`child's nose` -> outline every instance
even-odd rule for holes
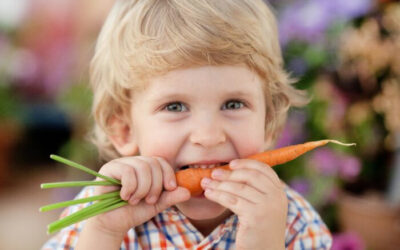
[[[226,141],[226,135],[221,125],[213,122],[210,120],[203,122],[199,122],[195,124],[191,133],[190,137],[190,141],[194,144],[209,148],[214,147],[223,143]]]

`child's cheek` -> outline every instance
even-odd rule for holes
[[[160,131],[152,133],[146,133],[146,138],[142,138],[142,142],[140,146],[141,155],[148,156],[157,156],[161,157],[165,159],[170,163],[174,163],[174,158],[177,153],[178,147],[178,142],[176,137],[174,138],[171,133],[163,133]]]
[[[262,131],[258,130],[258,131],[254,129],[255,130],[245,130],[248,132],[237,137],[237,139],[235,143],[236,149],[239,154],[239,158],[244,158],[250,155],[251,155],[265,151],[265,139],[264,141],[265,133]]]
[[[246,144],[246,147],[241,147],[243,148],[239,149],[239,158],[245,158],[251,155],[259,153],[264,151],[264,144],[263,142],[261,143],[250,143]]]

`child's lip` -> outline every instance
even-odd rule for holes
[[[205,196],[203,191],[201,194],[194,196],[192,196],[192,198],[203,199],[205,199]]]

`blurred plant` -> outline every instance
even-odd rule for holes
[[[295,109],[290,111],[287,123],[276,146],[283,146],[304,141],[326,138],[334,138],[342,141],[358,143],[356,147],[344,148],[331,146],[319,149],[289,163],[287,167],[277,168],[278,174],[292,187],[307,198],[320,212],[327,224],[333,231],[337,230],[337,220],[335,206],[340,193],[344,190],[360,194],[373,190],[383,192],[387,191],[396,147],[396,138],[400,130],[400,3],[396,1],[324,1],[286,1],[270,1],[278,10],[283,53],[288,70],[299,79],[297,87],[308,90],[312,99],[308,106],[301,111]]]
[[[373,106],[376,111],[384,114],[385,126],[389,133],[387,137],[385,143],[386,147],[391,149],[395,149],[395,133],[400,133],[400,80],[392,78],[385,80],[382,84],[382,90],[373,100]]]
[[[62,147],[60,154],[80,162],[83,162],[89,166],[92,166],[91,161],[97,158],[96,148],[90,141],[89,134],[89,130],[92,126],[91,121],[87,118],[90,117],[92,96],[87,83],[84,81],[72,85],[67,89],[66,89],[57,96],[57,104],[71,117],[74,122],[74,133],[71,139]]]
[[[11,88],[0,83],[0,122],[4,122],[8,120],[14,122],[18,122],[20,117],[21,107],[19,103],[17,98],[12,94],[12,92]]]
[[[355,0],[351,1],[343,0],[336,1],[326,0],[313,1],[307,0],[296,1],[292,0],[287,0],[283,1],[270,1],[272,5],[276,7],[279,13],[278,19],[281,43],[283,48],[286,64],[289,70],[293,72],[294,76],[301,76],[300,83],[301,87],[307,88],[319,71],[324,68],[333,68],[334,64],[337,59],[336,53],[337,45],[336,41],[338,36],[352,19],[357,18],[367,13],[372,9],[374,4],[372,0]]]
[[[61,153],[65,156],[81,162],[86,162],[94,158],[94,150],[86,138],[87,130],[90,126],[89,122],[91,95],[85,86],[87,79],[87,61],[83,62],[88,54],[88,47],[92,48],[92,43],[82,48],[82,44],[92,41],[93,37],[82,38],[83,31],[81,27],[88,29],[94,29],[94,21],[79,19],[83,24],[77,22],[75,16],[80,5],[73,1],[65,0],[57,0],[49,2],[45,0],[23,0],[14,5],[11,0],[7,0],[0,5],[0,13],[6,13],[0,17],[0,117],[15,115],[19,116],[23,113],[24,126],[29,126],[29,120],[38,118],[26,115],[35,107],[51,107],[68,117],[68,126],[72,126],[73,133],[70,140],[62,147],[61,152],[51,152],[55,153]],[[93,10],[84,12],[93,19]]]
[[[55,95],[69,85],[72,81],[72,69],[74,56],[73,27],[73,19],[67,14],[71,4],[65,4],[64,8],[50,8],[55,4],[47,4],[46,8],[31,7],[28,20],[22,24],[14,35],[14,43],[21,52],[14,58],[13,71],[13,80],[15,85],[20,89],[20,93],[24,95],[26,98],[35,100],[42,99],[52,100]],[[50,22],[53,25],[45,25]]]
[[[7,66],[7,60],[9,56],[8,52],[11,45],[8,39],[0,34],[0,55],[2,55],[0,58],[0,122],[4,122],[6,120],[12,120],[15,122],[20,119],[21,111],[21,107],[18,99],[13,93],[13,86],[8,82],[9,75],[7,71],[6,64]]]
[[[286,6],[280,15],[279,22],[282,43],[284,46],[295,40],[300,41],[304,41],[310,44],[316,44],[321,42],[328,37],[326,37],[326,32],[340,24],[340,25],[356,17],[358,17],[368,13],[372,6],[372,1],[368,0],[354,0],[350,1],[344,0],[330,1],[332,0],[306,1],[302,1],[286,1],[291,3],[290,5]]]

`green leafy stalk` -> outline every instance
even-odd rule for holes
[[[83,209],[62,219],[52,223],[48,227],[48,233],[50,234],[58,231],[66,227],[92,217],[123,206],[127,204],[127,201],[124,201],[118,198],[110,198],[106,200],[103,200],[97,203]]]
[[[48,225],[48,233],[55,233],[63,228],[97,215],[118,208],[127,204],[127,202],[122,200],[119,195],[120,191],[116,191],[100,195],[88,197],[80,199],[61,202],[47,205],[40,208],[39,211],[47,211],[59,208],[88,202],[97,201],[93,204]],[[100,178],[105,181],[78,181],[66,182],[44,183],[41,186],[42,189],[51,188],[60,188],[82,186],[89,186],[100,185],[104,186],[117,185],[121,185],[120,181],[111,177],[105,176],[82,165],[56,155],[51,155],[50,158],[54,160],[75,168]]]
[[[111,177],[105,176],[80,164],[77,163],[64,158],[56,155],[50,155],[50,158],[54,160],[67,165],[78,169],[87,173],[103,179],[104,180],[106,180],[112,183],[117,185],[121,185],[120,181],[117,180]]]
[[[82,220],[78,219],[85,215],[85,214],[89,214],[103,207],[108,206],[121,199],[115,197],[111,197],[111,198],[104,199],[97,202],[89,206],[83,208],[63,218],[51,223],[49,226],[56,226],[66,224],[70,225],[69,222],[71,221],[76,221],[75,223]]]
[[[43,212],[52,210],[60,208],[78,204],[85,203],[93,201],[102,200],[113,197],[119,197],[119,195],[120,191],[113,191],[115,192],[105,193],[107,194],[98,195],[80,199],[78,199],[67,201],[56,203],[51,204],[44,206],[39,209],[40,212]]]
[[[108,181],[66,181],[68,182],[63,182],[45,183],[41,184],[41,188],[43,189],[56,188],[78,187],[87,186],[94,186],[98,185],[105,186],[112,186],[117,184],[111,183]]]

